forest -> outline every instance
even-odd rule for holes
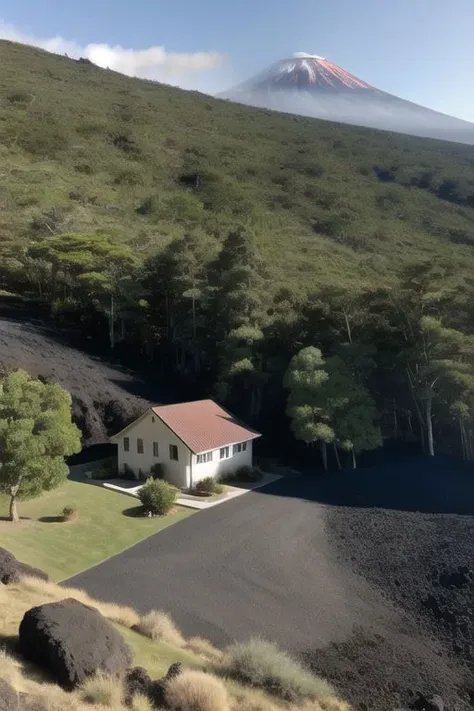
[[[1,41],[0,149],[2,153],[0,240],[0,289],[46,307],[58,324],[73,324],[100,345],[103,354],[189,385],[198,396],[213,396],[259,429],[280,449],[302,451],[320,467],[356,466],[359,453],[379,447],[385,440],[417,444],[428,454],[451,453],[470,461],[474,454],[474,148],[283,115],[236,105],[199,94],[122,76],[93,65]]]

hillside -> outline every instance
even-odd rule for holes
[[[59,57],[34,48],[2,41],[0,45],[0,140],[2,160],[0,243],[3,254],[12,255],[17,245],[64,232],[100,231],[131,245],[138,256],[158,250],[172,238],[197,228],[219,238],[239,222],[254,235],[263,255],[274,268],[277,282],[322,283],[385,283],[393,270],[422,257],[437,255],[452,261],[460,269],[472,270],[474,235],[474,147],[424,140],[244,107],[199,94],[127,77],[98,68],[88,62]]]

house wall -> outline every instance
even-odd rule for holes
[[[232,456],[232,444],[230,447],[231,457],[223,460],[219,459],[219,449],[213,451],[213,460],[208,462],[197,464],[197,455],[192,454],[192,468],[190,473],[188,469],[188,481],[187,486],[195,485],[200,480],[211,476],[215,478],[219,478],[225,475],[233,473],[240,467],[245,465],[252,466],[253,457],[252,450],[252,440],[247,442],[246,451],[238,453]]]
[[[143,474],[149,473],[152,466],[157,463],[163,463],[166,480],[179,487],[188,487],[190,458],[191,452],[181,440],[149,409],[144,416],[134,423],[122,434],[113,438],[113,442],[117,443],[117,454],[119,471],[123,471],[124,465],[128,464],[138,479],[140,468]],[[169,445],[176,445],[178,449],[178,462],[170,459]],[[143,442],[143,454],[137,453],[137,438],[141,438]],[[123,442],[125,437],[129,437],[130,445],[130,450],[126,453]],[[158,458],[153,455],[153,441],[158,442]]]

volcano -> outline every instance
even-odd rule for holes
[[[474,124],[413,103],[383,91],[358,78],[329,60],[320,56],[299,52],[276,63],[266,70],[246,82],[218,95],[220,98],[243,104],[289,113],[356,125],[469,144],[474,144]]]

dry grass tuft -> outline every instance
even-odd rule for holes
[[[133,702],[132,711],[154,711],[154,707],[146,696],[140,695],[136,695]]]
[[[299,711],[351,711],[351,706],[346,702],[336,697],[324,697],[316,701],[307,702],[302,706],[298,707]]]
[[[24,690],[20,686],[22,680],[20,666],[17,661],[7,654],[6,650],[0,650],[0,676],[18,691]]]
[[[228,695],[225,687],[220,680],[206,673],[197,671],[186,671],[169,682],[166,689],[166,699],[170,708],[182,711],[230,711],[230,704]]]
[[[182,635],[175,625],[171,618],[166,612],[153,610],[140,618],[134,629],[139,633],[155,641],[161,641],[177,647],[184,647],[186,643]]]
[[[287,701],[296,702],[308,699],[316,700],[334,698],[335,694],[331,686],[325,680],[310,673],[296,661],[274,644],[255,638],[246,643],[238,643],[231,646],[228,650],[228,656],[227,669],[229,674],[242,683],[263,689],[270,693]]]
[[[191,637],[186,642],[186,649],[199,656],[216,663],[221,663],[224,658],[224,653],[220,650],[213,646],[211,642],[203,638],[197,637]]]
[[[232,711],[282,711],[282,707],[276,705],[260,690],[240,688],[233,691],[233,700]]]
[[[107,708],[118,709],[122,709],[122,687],[116,678],[105,676],[101,674],[86,680],[82,685],[79,691],[79,696],[85,703],[97,705]]]
[[[140,618],[137,612],[129,607],[92,599],[85,591],[72,588],[61,587],[53,582],[30,577],[24,577],[18,585],[25,590],[38,594],[50,601],[55,601],[70,597],[75,599],[86,605],[96,608],[104,617],[125,627],[130,628],[138,624]]]

